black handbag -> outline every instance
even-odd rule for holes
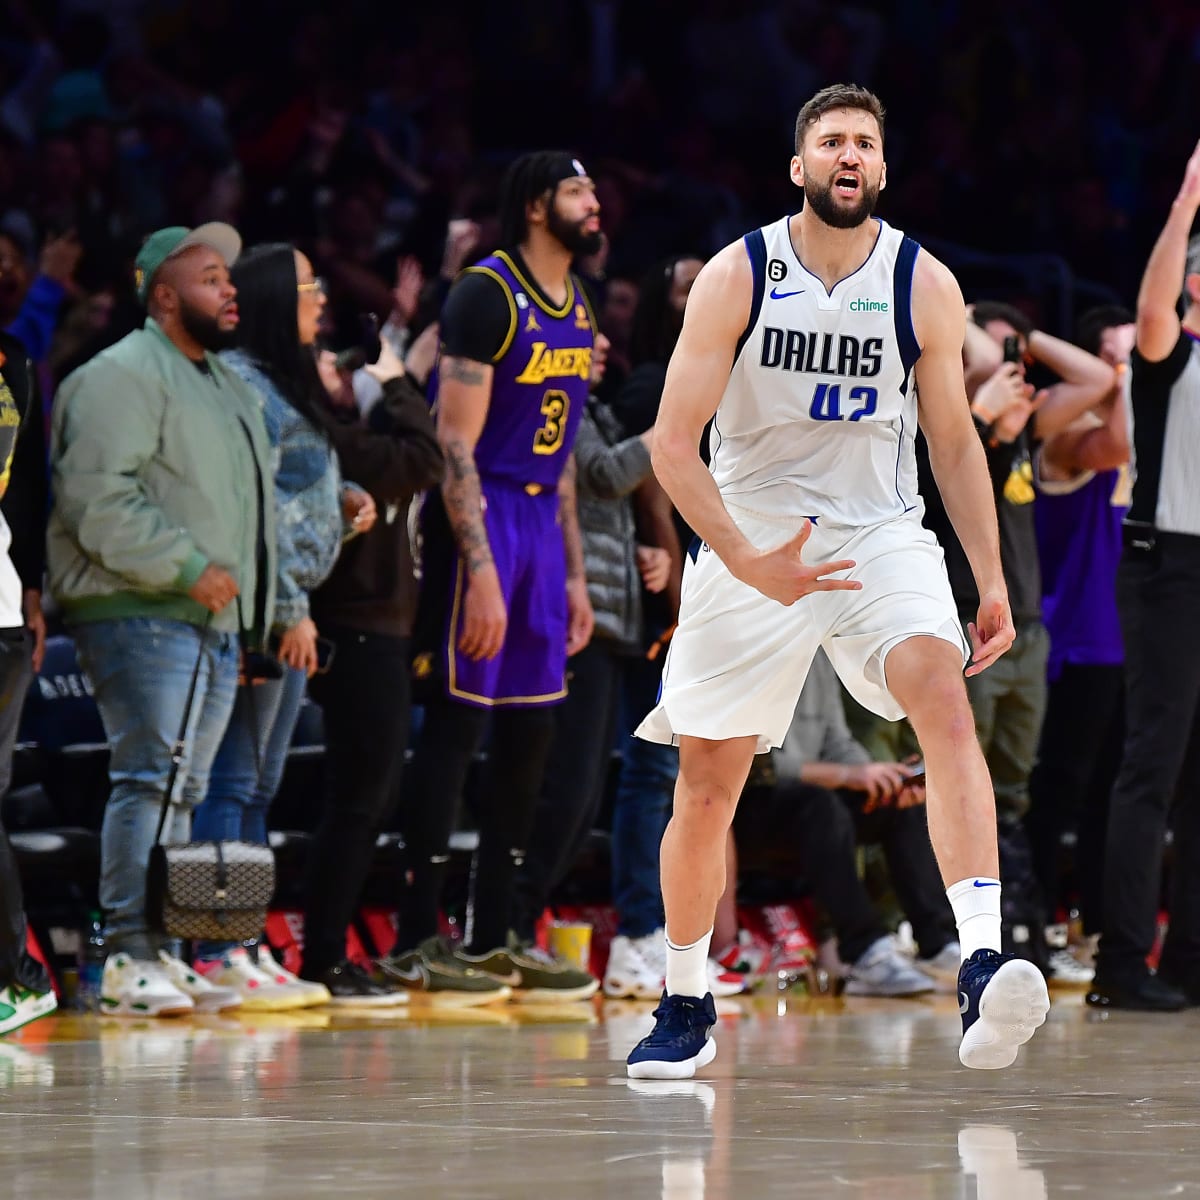
[[[172,795],[184,753],[187,732],[211,617],[203,625],[200,649],[190,683],[179,734],[172,752],[172,763],[147,872],[146,909],[149,927],[173,938],[243,941],[260,937],[275,886],[274,852],[266,845],[229,840],[163,844],[161,840]]]

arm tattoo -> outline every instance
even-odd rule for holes
[[[443,378],[451,379],[469,386],[477,386],[485,382],[485,377],[482,365],[465,358],[448,357],[444,359],[440,369]]]
[[[472,451],[461,439],[456,438],[443,445],[448,470],[442,484],[443,501],[456,542],[469,574],[475,574],[480,568],[494,563],[483,517],[481,486]]]
[[[558,484],[558,502],[559,523],[562,530],[568,580],[585,578],[585,565],[581,530],[578,517],[576,485],[576,461],[570,457]]]

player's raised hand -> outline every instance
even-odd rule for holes
[[[859,581],[828,578],[837,573],[851,569],[857,564],[851,559],[809,565],[804,562],[801,553],[812,532],[812,523],[806,519],[800,530],[792,537],[778,546],[755,553],[740,570],[735,572],[743,581],[779,603],[789,606],[802,597],[816,591],[847,590],[860,590],[862,585]]]
[[[976,623],[968,623],[968,631],[972,645],[972,660],[966,671],[968,677],[977,675],[991,665],[1011,647],[1016,636],[1006,591],[992,591],[981,596]]]
[[[1184,177],[1178,196],[1179,200],[1195,207],[1200,207],[1200,142],[1198,142],[1186,166]]]

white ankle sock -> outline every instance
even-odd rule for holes
[[[683,946],[676,945],[667,936],[666,943],[666,990],[669,995],[679,995],[691,997],[704,997],[709,990],[707,975],[707,962],[712,933],[712,928],[693,943]]]
[[[968,877],[950,886],[946,893],[953,911],[959,936],[961,957],[964,962],[980,949],[1001,950],[1001,912],[1000,903],[1001,885],[998,880],[986,877]]]

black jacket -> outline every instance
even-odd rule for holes
[[[329,578],[310,597],[310,609],[319,629],[328,623],[360,631],[399,637],[410,636],[416,611],[417,585],[408,529],[408,509],[416,493],[439,484],[444,474],[444,461],[426,399],[421,391],[407,376],[387,381],[383,395],[365,419],[344,420],[331,413],[327,427],[345,478],[367,490],[376,502],[378,517],[373,529],[345,544]]]

